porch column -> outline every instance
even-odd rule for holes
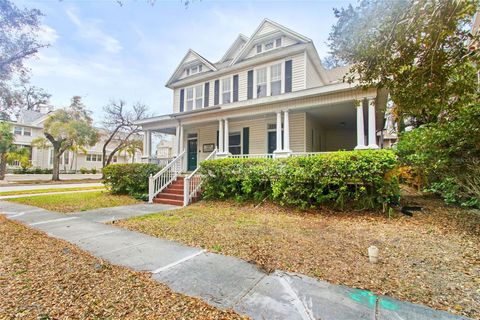
[[[356,145],[355,150],[364,149],[368,148],[365,146],[364,127],[363,108],[363,99],[359,101],[358,101],[356,106],[357,116],[357,147]]]
[[[376,124],[375,103],[375,98],[370,98],[368,101],[368,148],[371,149],[379,149],[379,147],[376,142]]]
[[[276,116],[276,148],[275,152],[281,152],[282,150],[282,126],[281,111],[277,111]]]
[[[288,153],[291,152],[290,147],[290,143],[289,124],[289,110],[285,110],[284,113],[284,142],[283,151]]]
[[[224,152],[225,154],[229,154],[229,130],[228,119],[224,119],[224,127],[225,125],[224,133]]]
[[[183,125],[180,125],[179,142],[179,153],[183,152],[184,150],[183,139],[184,141],[184,130]]]
[[[224,153],[224,147],[223,138],[224,140],[223,131],[223,121],[221,118],[219,121],[219,144],[218,149],[219,147],[218,153]]]
[[[176,128],[175,143],[175,155],[179,155],[181,153],[180,146],[180,124],[177,124]]]
[[[151,156],[151,130],[146,130],[144,131],[143,150],[143,157],[149,159]],[[148,160],[147,161],[148,163]]]

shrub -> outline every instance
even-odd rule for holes
[[[18,174],[50,174],[52,173],[52,169],[44,169],[40,168],[36,167],[38,168],[23,168],[15,169],[14,168],[13,173]]]
[[[79,170],[81,174],[85,174],[89,172],[90,171],[86,168],[83,167],[79,169]]]
[[[400,161],[413,169],[417,181],[422,181],[422,187],[443,197],[446,203],[480,208],[480,103],[461,110],[447,121],[429,124],[405,133],[401,135],[397,148]]]
[[[96,174],[97,173],[97,169],[95,167],[90,170],[90,171],[92,174]]]
[[[345,151],[306,157],[295,157],[284,159],[238,159],[228,158],[202,162],[201,171],[204,176],[204,189],[203,196],[208,199],[216,199],[259,200],[268,198],[283,205],[293,205],[305,208],[327,205],[342,209],[349,206],[359,209],[376,208],[385,205],[397,203],[399,199],[399,187],[397,173],[397,161],[396,156],[391,150],[367,150],[363,151]]]
[[[151,174],[156,174],[161,168],[159,165],[153,164],[134,163],[132,164],[111,164],[103,168],[102,170],[104,177],[104,183],[109,187],[111,192],[115,194],[127,194],[143,200],[148,199],[148,179]]]

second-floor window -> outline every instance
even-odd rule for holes
[[[198,85],[194,87],[195,91],[195,108],[197,109],[202,108],[203,98],[203,85]]]
[[[17,135],[31,136],[32,130],[31,132],[31,128],[21,127],[14,127],[14,134]]]
[[[193,110],[194,100],[194,88],[192,87],[186,89],[186,111],[189,111]]]
[[[222,102],[223,104],[230,103],[231,101],[231,91],[232,93],[231,86],[231,79],[230,77],[228,78],[222,79]]]
[[[22,127],[14,127],[14,134],[17,135],[22,135],[23,129],[22,131]]]
[[[264,68],[258,69],[256,72],[256,84],[257,82],[256,88],[257,94],[257,98],[264,97],[266,96],[267,92],[267,69],[265,66]]]
[[[277,95],[281,93],[281,77],[282,79],[281,69],[282,65],[280,64],[275,64],[277,65],[272,65],[270,68],[270,87],[271,95]]]

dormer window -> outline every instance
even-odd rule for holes
[[[274,45],[274,42],[272,41],[270,41],[264,44],[266,52],[268,50],[269,50],[273,49]]]
[[[263,43],[259,44],[256,45],[256,52],[257,54],[274,49],[274,48],[278,48],[282,46],[282,38],[276,38]]]
[[[192,75],[198,73],[202,71],[202,65],[197,65],[186,69],[186,72],[187,76]]]
[[[277,48],[282,46],[282,40],[281,38],[277,38],[275,41],[275,45]]]
[[[262,44],[259,44],[256,46],[257,54],[262,52]]]

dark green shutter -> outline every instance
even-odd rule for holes
[[[214,85],[214,105],[218,105],[219,103],[219,80],[215,80]]]
[[[183,112],[184,110],[184,89],[181,89],[180,92],[180,112]]]
[[[285,61],[285,93],[292,92],[292,60],[287,60],[289,61]]]
[[[204,88],[204,107],[208,107],[209,105],[209,82],[206,82]]]
[[[239,82],[239,77],[238,75],[234,75],[233,78],[233,102],[239,101],[238,100]]]
[[[244,129],[243,127],[243,154],[249,154],[249,127],[245,127]]]
[[[216,147],[218,150],[219,146],[219,132],[217,129],[216,134]]]
[[[252,99],[253,97],[253,70],[249,70],[247,74],[247,99]]]

